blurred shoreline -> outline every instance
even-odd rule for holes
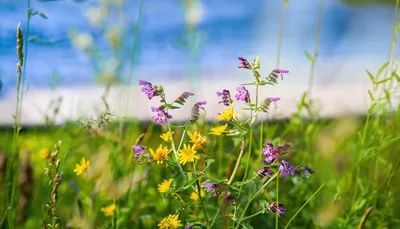
[[[24,96],[21,120],[22,125],[39,125],[45,123],[45,114],[51,114],[54,108],[49,107],[52,100],[62,99],[59,109],[59,115],[55,120],[57,124],[70,120],[77,120],[81,118],[95,118],[105,107],[101,98],[105,89],[101,87],[83,87],[81,88],[60,88],[56,90],[44,89],[31,89]],[[347,84],[317,85],[313,88],[312,97],[316,101],[316,105],[320,110],[320,115],[324,117],[336,117],[348,115],[363,115],[367,112],[369,101],[367,90],[371,86],[357,83]],[[171,101],[185,91],[191,91],[196,94],[181,109],[171,111],[174,121],[183,121],[189,117],[191,108],[194,102],[207,100],[205,120],[215,120],[217,113],[222,111],[226,108],[218,103],[219,99],[216,95],[216,91],[220,91],[224,88],[231,90],[232,97],[236,92],[235,88],[241,83],[233,81],[202,81],[193,88],[186,83],[171,83],[163,84],[167,95],[167,99]],[[140,120],[151,120],[152,115],[150,107],[159,105],[159,99],[156,97],[150,100],[140,91],[140,87],[125,87],[117,86],[111,88],[107,101],[111,112],[115,113],[115,118],[128,117],[136,118]],[[279,119],[286,118],[295,112],[302,95],[307,89],[307,85],[289,85],[285,84],[274,87],[262,87],[260,91],[260,98],[275,97],[282,98],[277,104],[277,110],[273,106],[270,114],[260,118]],[[13,117],[16,103],[15,98],[11,92],[0,101],[0,125],[6,126],[14,123]],[[239,109],[244,105],[235,100],[234,105],[239,117],[248,115]],[[251,94],[255,91],[248,87]]]

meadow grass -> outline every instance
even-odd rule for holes
[[[107,102],[108,88],[120,80],[121,66],[111,73],[101,68],[96,75],[105,80],[106,89],[103,98],[105,108],[96,119],[69,121],[59,126],[52,125],[51,119],[46,126],[20,129],[19,121],[25,77],[26,58],[29,32],[29,21],[32,12],[40,13],[29,8],[25,37],[25,52],[19,42],[19,62],[16,111],[14,130],[7,127],[0,130],[0,195],[4,201],[0,203],[0,228],[155,228],[166,216],[176,213],[183,224],[189,223],[195,228],[394,228],[400,228],[400,190],[398,186],[400,167],[400,135],[400,112],[396,100],[399,78],[396,72],[397,27],[398,1],[387,63],[375,73],[366,72],[374,86],[369,91],[371,106],[365,117],[359,116],[338,117],[332,120],[320,117],[315,109],[311,94],[317,57],[319,32],[323,0],[320,1],[313,54],[305,53],[310,62],[309,92],[299,99],[298,110],[287,120],[265,120],[250,122],[248,132],[239,137],[209,135],[210,130],[219,124],[201,119],[191,125],[169,122],[167,127],[126,118],[115,120]],[[275,144],[292,143],[291,151],[281,158],[295,164],[306,164],[316,172],[307,179],[296,176],[284,178],[278,172],[269,179],[256,179],[263,161],[262,150],[265,140]],[[140,144],[155,149],[161,142],[160,134],[173,131],[171,145],[173,152],[167,167],[148,162],[151,157],[137,160],[131,146]],[[185,140],[186,130],[198,130],[209,139],[192,168],[178,164],[178,152]],[[193,192],[202,193],[201,183],[207,178],[227,184],[222,191],[224,195],[234,191],[234,200],[227,201],[226,196],[198,195],[198,201],[190,199]],[[196,80],[197,36],[195,23],[188,23],[187,27],[191,60],[189,71],[192,80]],[[135,79],[133,69],[143,1],[141,1],[130,57],[128,83]],[[280,65],[285,10],[290,1],[282,1],[276,68]],[[159,193],[158,186],[172,177],[177,180],[174,192]],[[125,42],[121,40],[110,39],[110,48],[122,63],[121,51]],[[284,203],[287,211],[282,215],[267,208],[275,201]],[[100,56],[93,47],[83,48],[101,65]],[[91,164],[82,163],[83,158]],[[256,108],[259,99],[256,94]],[[191,8],[185,1],[184,6]],[[254,85],[258,88],[258,80]]]

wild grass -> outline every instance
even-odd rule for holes
[[[4,127],[0,132],[0,196],[3,200],[0,205],[0,228],[156,228],[163,218],[177,211],[183,224],[190,223],[196,228],[206,225],[211,228],[400,228],[400,189],[397,184],[400,180],[400,115],[397,95],[400,78],[397,74],[397,30],[398,0],[395,9],[395,17],[387,62],[375,73],[367,72],[373,86],[369,91],[371,105],[365,116],[350,116],[329,120],[318,115],[311,96],[318,46],[323,0],[320,1],[313,54],[305,53],[310,62],[309,89],[299,100],[298,109],[288,120],[270,122],[266,120],[251,123],[248,134],[243,139],[208,135],[211,128],[218,124],[201,119],[190,127],[208,136],[210,142],[204,145],[202,156],[193,171],[204,171],[208,178],[220,179],[238,189],[236,204],[230,204],[223,196],[214,198],[200,196],[199,201],[192,201],[190,197],[192,190],[201,193],[199,180],[188,179],[187,169],[178,164],[170,163],[169,167],[159,166],[135,159],[131,146],[140,144],[155,149],[162,141],[159,136],[166,131],[175,132],[171,141],[173,149],[173,161],[178,162],[177,155],[189,126],[182,123],[172,123],[166,128],[150,122],[139,122],[134,119],[113,120],[113,113],[107,103],[107,90],[116,80],[107,81],[103,98],[105,109],[96,119],[83,119],[79,122],[68,121],[58,127],[49,122],[47,126],[20,129],[19,120],[21,109],[29,32],[29,21],[32,11],[28,0],[28,18],[25,34],[25,48],[22,52],[22,43],[18,43],[19,62],[16,111],[14,130]],[[275,174],[272,178],[263,181],[248,179],[255,176],[263,163],[261,151],[262,145],[266,140],[276,143],[291,142],[293,151],[282,157],[294,164],[305,163],[316,172],[308,180],[297,176],[286,179]],[[178,168],[173,174],[182,178],[188,189],[168,196],[158,193],[158,185],[171,177],[171,169]],[[140,25],[141,11],[145,5],[141,0],[130,57],[128,83],[133,79],[136,48]],[[280,65],[285,9],[289,1],[282,1],[278,50],[276,66]],[[287,212],[281,216],[268,210],[266,206],[274,201],[284,202]],[[189,70],[192,79],[196,79],[196,47],[188,47],[192,62]],[[77,175],[76,170],[83,158],[91,162],[83,175]],[[196,25],[188,24],[188,38],[195,46]],[[124,58],[118,55],[123,47],[115,43],[111,47],[121,62]],[[23,31],[19,30],[18,42],[22,42]],[[104,76],[105,72],[101,70],[97,74]],[[121,75],[111,75],[119,79]],[[96,49],[85,49],[90,52]]]

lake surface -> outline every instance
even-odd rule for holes
[[[203,1],[198,6],[198,24],[195,33],[198,50],[194,57],[191,56],[187,38],[185,10],[180,0],[144,0],[133,72],[134,79],[161,80],[171,82],[192,78],[211,79],[218,77],[226,80],[243,77],[244,73],[237,69],[237,56],[245,56],[250,60],[257,55],[261,57],[263,69],[266,73],[275,67],[278,39],[280,14],[282,1],[264,1],[260,0],[246,1],[233,0]],[[113,53],[103,32],[88,22],[87,11],[97,6],[97,1],[83,1],[79,3],[71,0],[45,1],[31,0],[31,8],[44,12],[48,17],[47,21],[37,15],[32,17],[29,36],[36,37],[28,45],[27,71],[26,78],[30,88],[49,88],[57,74],[57,87],[92,86],[99,82],[95,81],[98,68],[111,65]],[[384,63],[387,57],[394,14],[394,8],[384,5],[362,6],[348,6],[332,0],[326,0],[323,6],[322,20],[315,83],[322,84],[364,82],[366,78],[365,69],[374,70]],[[304,84],[308,79],[309,64],[304,54],[305,50],[312,52],[318,16],[318,1],[304,0],[289,1],[285,13],[285,17],[280,67],[291,69],[292,76],[287,79],[288,84]],[[2,94],[14,90],[16,82],[15,64],[17,63],[15,38],[16,28],[20,21],[24,31],[26,26],[27,2],[20,0],[0,0],[0,78],[2,82]],[[121,34],[123,47],[118,54],[118,58],[122,61],[119,73],[122,80],[127,79],[130,72],[130,61],[135,34],[135,23],[138,17],[139,1],[127,1],[126,6],[122,9],[125,15],[122,19],[117,15],[105,24],[111,28],[117,21],[122,29]],[[95,62],[74,46],[68,34],[71,29],[91,35],[102,62]],[[196,70],[194,75],[189,74],[189,67]]]

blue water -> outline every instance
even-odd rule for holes
[[[111,52],[103,33],[89,24],[84,12],[90,7],[96,6],[97,1],[89,0],[78,3],[72,0],[44,1],[31,0],[31,8],[46,13],[49,19],[45,20],[37,16],[32,17],[29,36],[34,36],[46,42],[42,43],[33,41],[29,43],[26,78],[30,87],[49,87],[56,74],[59,79],[58,86],[80,86],[96,84],[95,76],[98,69],[107,63]],[[223,74],[226,69],[236,69],[236,57],[244,55],[250,58],[260,52],[271,58],[275,57],[278,38],[280,12],[282,1],[207,0],[202,2],[203,16],[196,30],[196,38],[199,44],[196,61],[199,72],[211,72]],[[191,60],[189,48],[194,40],[187,39],[183,2],[176,0],[144,0],[143,9],[134,69],[134,74],[146,79],[163,78],[174,80],[186,78],[188,66]],[[319,57],[336,59],[341,58],[371,58],[384,61],[387,55],[395,9],[389,6],[380,5],[366,6],[348,6],[333,0],[324,2],[319,48]],[[304,50],[312,51],[318,14],[318,1],[304,0],[290,1],[286,10],[282,58],[304,59]],[[25,31],[27,8],[26,1],[18,0],[0,0],[0,81],[0,87],[3,93],[14,88],[16,83],[15,65],[17,61],[15,50],[15,36],[17,24],[21,22],[22,27]],[[134,26],[138,15],[139,1],[124,0],[130,3],[124,8],[126,16],[123,20],[123,51],[118,54],[120,59],[124,60],[120,72],[123,79],[127,78],[133,41],[135,37]],[[100,54],[103,58],[103,62],[97,65],[73,45],[67,34],[72,29],[91,34]],[[115,21],[106,24],[110,27]],[[200,74],[202,78],[208,74]]]

